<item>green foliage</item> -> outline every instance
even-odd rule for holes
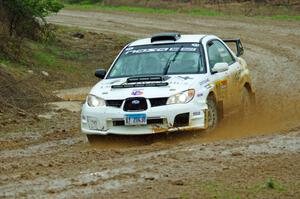
[[[230,199],[240,199],[240,197],[239,195],[233,187],[229,186],[228,185],[221,182],[213,181],[207,181],[203,182],[201,181],[196,184],[198,184],[198,188],[209,198],[221,199],[225,198]]]
[[[179,13],[192,15],[199,16],[223,16],[224,14],[220,12],[218,12],[204,8],[197,8],[190,10],[185,10],[177,9],[179,10],[167,9],[160,8],[142,7],[121,6],[110,6],[95,4],[65,4],[66,8],[75,9],[96,10],[118,11],[133,12],[139,13],[160,14],[177,14]]]
[[[7,9],[10,15],[17,17],[36,17],[43,18],[52,12],[57,12],[63,7],[61,3],[56,0],[2,0],[2,6]]]
[[[274,182],[272,178],[270,178],[266,183],[266,187],[272,189],[276,188],[275,187],[275,186]]]
[[[86,2],[82,1],[78,4],[73,4],[67,3],[65,4],[66,8],[73,9],[90,10],[113,11],[118,11],[133,12],[138,13],[161,14],[178,14],[178,13],[191,15],[192,16],[202,16],[221,17],[219,16],[226,17],[235,17],[235,15],[232,15],[232,16],[225,12],[221,11],[217,11],[213,9],[202,7],[187,8],[185,9],[180,8],[176,9],[160,8],[145,7],[123,6],[114,6],[99,4],[92,4],[85,1]],[[300,15],[274,15],[270,16],[264,15],[256,15],[258,16],[253,16],[258,19],[263,18],[261,19],[283,20],[295,20],[299,21],[300,19]],[[244,17],[246,16],[238,15],[240,17]]]
[[[58,12],[64,6],[57,0],[0,0],[0,8],[1,14],[0,18],[4,26],[7,26],[6,31],[7,29],[10,36],[16,35],[17,36],[22,36],[26,33],[30,32],[29,30],[35,29],[42,24],[41,20],[45,22],[44,16],[45,17],[53,12]]]
[[[53,37],[51,30],[47,24],[46,25],[45,17],[51,13],[56,12],[63,8],[63,4],[58,0],[0,0],[0,53],[11,59],[18,60],[21,56],[24,38],[43,41]]]
[[[273,178],[269,178],[266,183],[265,186],[266,188],[271,189],[277,190],[279,192],[286,192],[286,188],[277,181],[276,182]]]
[[[281,0],[267,1],[251,0],[200,0],[167,0],[163,1],[155,0],[142,0],[138,1],[120,0],[60,0],[65,3],[68,8],[99,10],[110,10],[136,12],[166,14],[171,14],[182,13],[194,16],[208,16],[245,17],[243,16],[250,17],[265,18],[277,20],[299,20],[299,7],[295,6],[299,4],[298,0]]]
[[[73,4],[74,3],[101,3],[104,1],[102,0],[64,0],[64,2]]]

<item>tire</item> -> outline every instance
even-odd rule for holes
[[[94,144],[98,142],[96,141],[100,139],[97,139],[100,137],[96,135],[91,135],[87,134],[86,136],[87,136],[88,141],[90,144]]]
[[[103,148],[118,146],[120,145],[120,141],[122,137],[118,135],[92,135],[86,134],[87,138],[90,145],[93,146]]]
[[[241,102],[241,106],[240,109],[243,121],[244,120],[246,120],[250,118],[253,112],[254,104],[254,100],[252,96],[251,95],[251,94],[245,86],[243,89],[243,90]]]
[[[207,99],[208,111],[207,117],[208,129],[209,131],[215,129],[217,126],[219,121],[219,117],[217,105],[215,101],[212,97],[210,97]]]

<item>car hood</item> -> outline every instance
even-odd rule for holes
[[[106,100],[125,99],[131,97],[140,97],[153,98],[168,97],[191,88],[195,88],[196,85],[202,82],[207,81],[207,76],[203,74],[199,74],[195,75],[176,75],[166,76],[165,81],[169,84],[166,86],[144,87],[120,88],[111,88],[114,86],[122,85],[126,84],[127,78],[109,79],[105,79],[101,81],[94,86],[90,92],[90,94],[95,95],[102,98]],[[138,82],[141,83],[146,83],[144,82]]]

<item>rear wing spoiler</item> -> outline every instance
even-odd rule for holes
[[[236,39],[223,39],[223,42],[228,43],[235,43],[236,47],[236,56],[238,57],[242,55],[243,55],[244,51],[244,49],[240,39],[238,38]]]

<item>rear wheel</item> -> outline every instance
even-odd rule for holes
[[[218,124],[219,119],[218,114],[218,110],[217,105],[214,99],[212,98],[214,97],[209,97],[207,100],[208,109],[208,113],[207,117],[208,116],[207,120],[208,126],[208,130],[212,130],[216,128]]]

